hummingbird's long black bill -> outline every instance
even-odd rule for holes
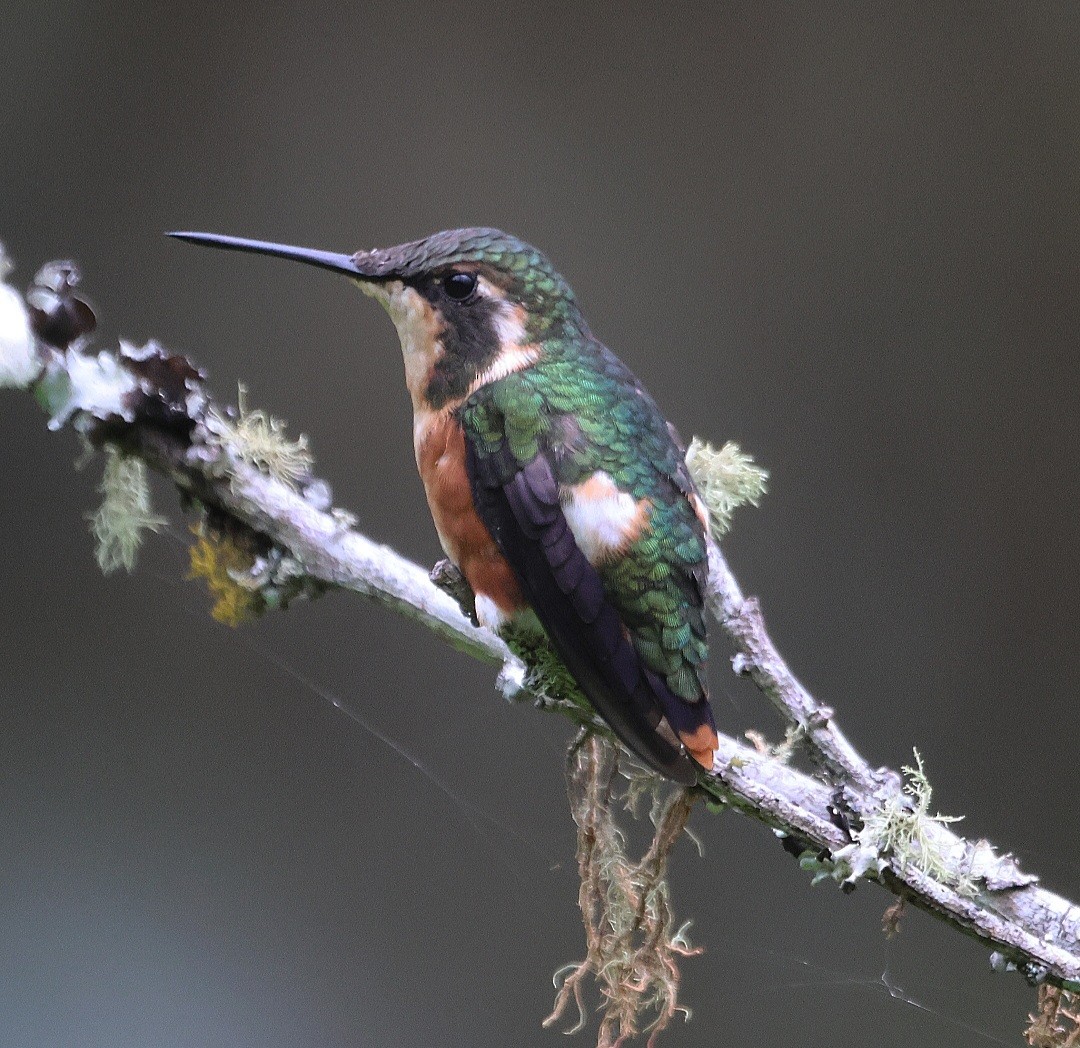
[[[195,244],[245,252],[263,254],[298,261],[354,277],[363,275],[354,260],[353,256],[314,249],[201,232],[178,231],[166,233],[167,236]]]

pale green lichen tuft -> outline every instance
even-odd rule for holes
[[[122,567],[130,572],[134,567],[145,530],[158,531],[167,521],[152,512],[149,487],[144,464],[138,459],[123,455],[114,445],[105,445],[105,468],[99,490],[102,496],[102,503],[98,510],[88,516],[96,543],[96,559],[102,571],[107,575]]]
[[[285,436],[285,423],[262,410],[249,410],[246,401],[247,389],[241,384],[238,388],[238,407],[235,419],[212,409],[210,423],[223,445],[240,460],[294,488],[309,475],[314,461],[307,436],[302,434],[293,442]]]
[[[787,726],[784,737],[779,743],[770,744],[762,733],[754,729],[749,729],[744,732],[744,736],[754,747],[758,754],[766,759],[775,761],[785,765],[790,764],[796,749],[806,734],[806,726],[800,723]]]
[[[691,442],[686,455],[687,466],[708,512],[711,532],[717,541],[730,530],[732,515],[735,509],[746,504],[757,506],[766,490],[768,471],[758,465],[733,442],[727,442],[719,451],[708,442],[695,437]]]
[[[925,773],[921,754],[914,748],[915,765],[902,767],[906,780],[902,793],[888,798],[880,809],[867,818],[862,828],[854,833],[853,837],[859,847],[865,849],[871,848],[880,855],[891,855],[894,862],[902,866],[910,866],[963,895],[974,896],[978,889],[972,877],[958,871],[955,859],[944,846],[935,827],[960,821],[963,817],[932,814],[930,809],[932,789]]]

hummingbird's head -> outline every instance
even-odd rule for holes
[[[481,385],[534,363],[543,354],[545,341],[586,330],[570,287],[541,252],[516,238],[493,228],[467,228],[440,232],[414,242],[347,255],[201,233],[169,234],[195,243],[286,257],[345,274],[385,307],[397,328],[405,361],[406,379],[415,406],[436,410],[458,402]]]

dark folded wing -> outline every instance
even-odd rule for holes
[[[525,595],[566,666],[590,701],[620,739],[650,767],[687,786],[696,782],[696,764],[686,755],[675,733],[704,716],[711,722],[707,701],[692,705],[674,695],[664,680],[644,664],[603,584],[600,574],[577,545],[560,504],[558,486],[551,463],[541,449],[527,462],[518,462],[504,443],[479,442],[466,433],[468,474],[477,511],[519,579]]]

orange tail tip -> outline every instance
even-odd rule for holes
[[[708,724],[701,724],[692,732],[680,732],[680,739],[693,759],[706,770],[711,770],[715,753],[718,748],[718,739],[716,731]]]

